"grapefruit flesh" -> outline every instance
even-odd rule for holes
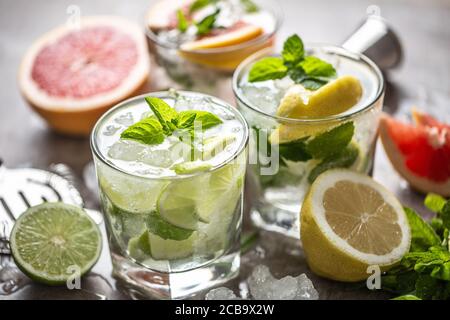
[[[450,196],[450,128],[448,125],[441,123],[432,117],[426,114],[414,112],[414,117],[416,124],[412,124],[404,123],[386,115],[383,116],[380,123],[380,136],[387,154],[395,169],[415,188],[423,192],[433,192],[447,197]]]
[[[150,65],[147,46],[145,37],[139,26],[122,18],[109,16],[85,17],[81,19],[79,28],[67,25],[62,26],[47,33],[40,38],[29,48],[24,57],[19,72],[19,86],[23,95],[30,104],[40,115],[44,117],[52,128],[59,132],[74,135],[88,135],[90,131],[98,118],[110,107],[135,93],[148,79]]]

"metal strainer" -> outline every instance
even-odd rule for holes
[[[10,254],[9,241],[9,236],[16,219],[27,209],[32,206],[45,202],[52,202],[59,201],[81,207],[84,205],[83,200],[78,191],[70,181],[59,174],[43,170],[28,168],[9,169],[2,165],[1,159],[0,162],[0,254]]]

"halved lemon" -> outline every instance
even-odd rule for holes
[[[364,280],[368,278],[367,267],[372,266],[379,266],[382,271],[387,270],[399,262],[404,255],[409,251],[411,235],[409,224],[401,204],[389,191],[369,177],[350,170],[340,169],[334,169],[326,172],[319,176],[312,185],[301,208],[301,238],[308,263],[313,272],[320,276],[335,280],[351,282]]]

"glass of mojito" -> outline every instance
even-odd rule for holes
[[[356,171],[370,174],[372,169],[379,117],[382,109],[384,90],[384,82],[381,72],[373,62],[363,55],[352,53],[336,46],[320,45],[313,45],[306,48],[298,35],[293,35],[286,40],[281,54],[273,55],[264,50],[253,55],[243,62],[235,72],[233,80],[233,90],[240,110],[248,122],[250,129],[250,151],[249,162],[251,166],[249,182],[256,194],[251,216],[254,223],[264,229],[279,232],[299,239],[299,213],[303,199],[311,184],[320,173],[332,168],[350,168]]]
[[[161,298],[182,298],[230,279],[238,273],[240,261],[239,244],[242,215],[242,196],[247,156],[248,129],[245,120],[237,110],[219,99],[195,92],[165,91],[136,97],[121,103],[107,112],[96,124],[91,137],[91,142],[112,259],[114,276],[120,279],[130,288],[146,295]]]
[[[185,88],[195,89],[202,92],[214,92],[225,83],[228,87],[229,76],[242,61],[250,55],[264,48],[271,47],[274,43],[274,38],[281,22],[281,13],[277,2],[273,0],[158,0],[148,11],[146,18],[146,29],[151,51],[154,55],[158,64],[162,66],[170,77]]]

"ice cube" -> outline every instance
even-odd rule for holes
[[[173,165],[174,161],[172,157],[171,151],[166,149],[157,149],[150,147],[145,147],[140,155],[139,160],[144,163],[155,167],[166,168],[167,168]]]
[[[261,83],[245,83],[241,85],[241,89],[244,95],[251,104],[257,106],[261,110],[267,113],[274,114],[278,106],[279,102],[283,96],[284,90],[277,87],[270,81],[266,81]]]
[[[114,159],[128,161],[138,161],[140,158],[142,153],[145,148],[145,146],[137,142],[130,140],[119,140],[110,147],[108,151],[108,156]]]
[[[114,121],[118,124],[120,124],[126,126],[131,126],[134,122],[133,116],[131,112],[127,112],[127,113],[121,115],[117,117]]]
[[[239,300],[240,298],[236,296],[232,290],[225,287],[220,287],[210,290],[207,294],[206,293],[205,300]]]
[[[104,129],[106,130],[102,133],[106,136],[113,136],[120,128],[119,126],[109,125]]]
[[[318,299],[318,294],[312,283],[304,273],[297,277],[287,276],[281,279],[277,279],[272,276],[268,267],[263,265],[257,265],[248,280],[250,292],[254,299],[259,300],[314,300]]]

